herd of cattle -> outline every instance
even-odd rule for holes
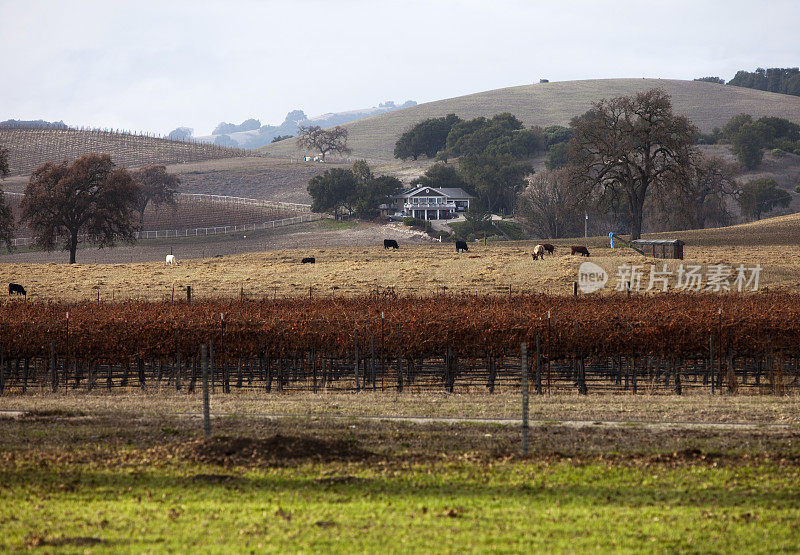
[[[549,254],[554,254],[555,246],[547,242],[542,244],[537,244],[534,248],[532,254],[534,260],[543,259],[546,251]],[[15,283],[9,283],[8,292],[9,296],[14,295],[18,295],[27,296],[26,290],[22,285]],[[577,254],[588,257],[590,256],[588,249],[584,246],[571,246],[571,255]],[[399,249],[399,245],[396,239],[384,239],[383,245],[385,249]],[[470,251],[466,241],[458,240],[455,243],[457,253]],[[177,260],[173,254],[167,254],[165,260],[165,265],[177,265]],[[304,257],[301,261],[302,264],[313,264],[316,262],[315,257]]]

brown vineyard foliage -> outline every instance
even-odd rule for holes
[[[411,357],[436,356],[451,348],[458,357],[502,356],[517,351],[524,340],[532,348],[538,335],[544,351],[551,359],[567,356],[637,356],[652,355],[676,359],[708,356],[710,335],[717,349],[754,356],[770,354],[796,354],[800,349],[800,295],[771,293],[756,295],[666,295],[633,297],[576,298],[540,295],[498,297],[455,295],[428,297],[401,297],[390,294],[345,298],[288,299],[199,302],[195,304],[160,302],[81,303],[77,304],[8,302],[0,307],[0,352],[9,357],[47,357],[53,340],[58,356],[109,362],[129,361],[131,357],[166,358],[176,355],[194,356],[200,344],[212,341],[217,352],[240,357],[279,357],[312,350],[332,356],[347,356],[357,345],[363,354],[372,341],[384,353]]]

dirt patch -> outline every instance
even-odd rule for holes
[[[35,533],[28,536],[23,544],[27,549],[38,547],[43,547],[92,546],[110,543],[102,538],[77,536],[77,537],[60,536],[55,538],[51,538],[44,534]]]
[[[224,474],[196,474],[189,479],[193,482],[209,484],[229,484],[234,483],[240,480],[240,478],[236,476]]]
[[[330,440],[300,436],[286,436],[278,434],[267,438],[232,437],[222,436],[188,442],[184,444],[180,454],[191,461],[231,466],[246,465],[275,465],[306,460],[329,461],[363,460],[371,455],[355,444],[344,440]]]

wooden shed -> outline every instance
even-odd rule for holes
[[[657,258],[674,259],[683,259],[683,248],[685,244],[682,240],[644,240],[641,239],[630,242],[644,254]]]

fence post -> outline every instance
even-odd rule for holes
[[[529,441],[529,425],[528,421],[529,417],[529,402],[528,379],[527,354],[527,345],[523,341],[520,348],[520,361],[522,380],[522,453],[523,457],[528,457]]]
[[[204,343],[201,347],[201,363],[202,377],[203,401],[204,434],[206,438],[210,437],[210,418],[209,395],[209,372],[207,356],[206,346]]]

